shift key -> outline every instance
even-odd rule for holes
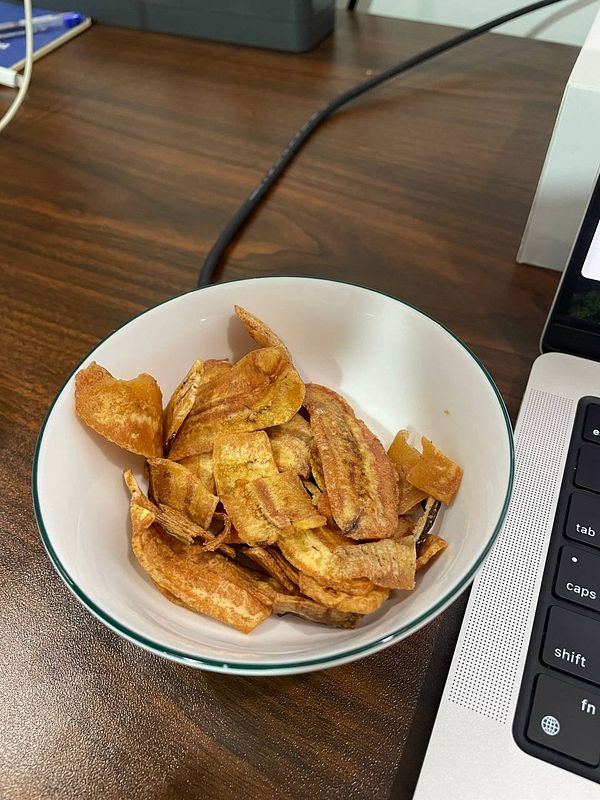
[[[600,621],[565,609],[554,605],[550,610],[542,654],[542,659],[547,665],[600,685]]]

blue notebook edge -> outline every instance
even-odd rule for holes
[[[34,34],[34,61],[52,51],[90,27],[92,21],[90,17],[85,17],[81,23],[71,28],[58,28]],[[0,40],[0,66],[17,71],[21,70],[25,63],[25,36],[4,41]],[[0,2],[0,22],[23,18],[22,6],[6,2]],[[49,13],[56,13],[35,7],[32,15],[37,16]]]

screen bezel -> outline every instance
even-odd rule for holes
[[[565,315],[564,310],[568,307],[581,274],[581,270],[600,220],[600,175],[597,180],[581,226],[551,308],[541,339],[541,352],[563,352],[600,361],[600,325],[574,319]]]

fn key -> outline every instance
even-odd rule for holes
[[[530,740],[590,765],[596,766],[600,761],[600,695],[594,694],[585,686],[575,686],[547,675],[540,675],[537,681],[532,709],[526,734]]]

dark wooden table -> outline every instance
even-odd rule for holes
[[[0,255],[2,314],[0,333],[0,637],[0,796],[4,798],[117,799],[252,798],[362,799],[411,797],[464,609],[464,596],[434,622],[404,642],[355,664],[299,677],[250,679],[201,673],[147,654],[109,632],[70,596],[45,557],[33,518],[29,485],[34,442],[46,409],[71,368],[103,336],[141,310],[194,286],[198,267],[217,233],[293,132],[325,100],[371,73],[448,36],[448,28],[342,13],[336,34],[309,55],[295,56],[97,27],[38,63],[26,105],[0,139]],[[516,252],[566,79],[577,54],[573,48],[491,34],[441,58],[370,95],[333,120],[311,142],[232,251],[219,279],[269,274],[319,275],[359,282],[406,299],[450,326],[485,361],[515,416],[557,279],[556,273],[514,264]],[[0,89],[0,109],[9,102],[13,92]]]

